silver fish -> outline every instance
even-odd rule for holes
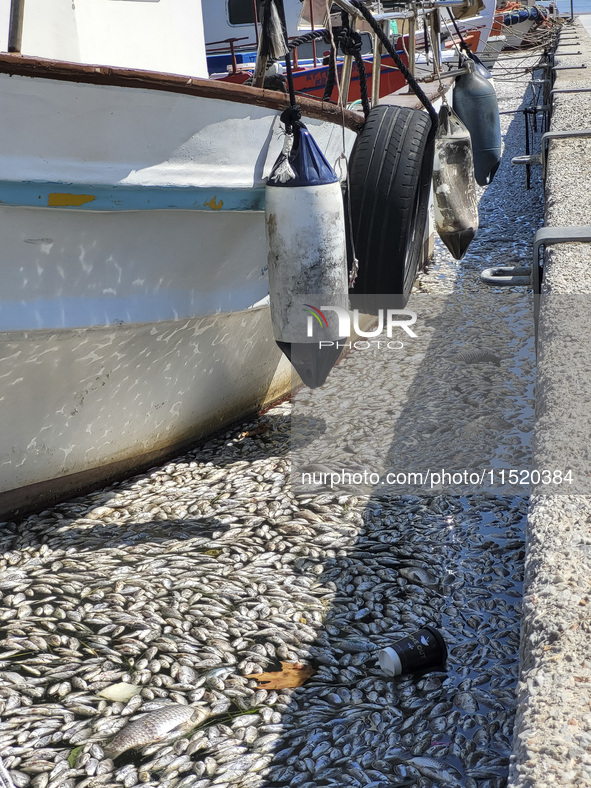
[[[147,714],[125,725],[116,735],[108,746],[104,748],[107,755],[113,759],[129,749],[143,746],[163,739],[172,731],[177,730],[181,733],[189,730],[204,721],[210,714],[203,709],[179,704],[170,704]]]

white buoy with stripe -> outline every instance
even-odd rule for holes
[[[270,303],[274,337],[279,347],[289,359],[305,384],[312,388],[322,386],[344,346],[343,316],[348,308],[348,280],[343,199],[338,178],[304,125],[297,123],[286,139],[282,153],[274,165],[266,186],[266,218]]]

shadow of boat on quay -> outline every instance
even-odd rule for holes
[[[528,467],[533,372],[531,339],[522,325],[529,313],[495,294],[491,306],[503,352],[498,363],[461,361],[459,356],[474,346],[464,333],[455,346],[441,326],[467,316],[450,297],[426,298],[427,317],[421,322],[421,306],[408,304],[419,313],[416,329],[426,341],[409,350],[409,359],[374,359],[375,375],[361,349],[350,363],[358,366],[347,385],[347,364],[333,372],[334,397],[328,387],[293,404],[293,474],[301,467],[312,483],[297,493],[301,506],[310,506],[334,527],[319,539],[330,541],[334,551],[310,560],[307,572],[322,564],[318,581],[335,590],[332,606],[308,654],[323,665],[321,673],[295,694],[293,710],[285,715],[291,731],[282,737],[282,759],[298,754],[293,773],[274,766],[269,785],[364,785],[368,779],[377,785],[503,785],[507,774],[513,722],[513,692],[517,675],[524,529],[526,502],[521,491],[511,490],[499,495],[499,485],[458,484],[404,483],[413,473],[474,470]],[[351,639],[382,647],[428,623],[441,629],[449,646],[447,668],[391,680],[378,668],[375,652],[348,653]],[[368,503],[354,536],[347,532],[337,514],[352,492]],[[327,419],[326,433],[317,439],[298,424],[299,411],[315,414],[314,403]],[[521,327],[511,338],[499,336],[498,299]],[[480,313],[471,317],[477,334],[490,335]],[[332,490],[317,482],[321,469],[328,473]],[[374,472],[367,487],[358,483],[366,471]],[[397,483],[389,486],[382,481],[393,471]],[[315,541],[312,522],[308,527],[311,551]],[[508,391],[499,394],[504,380]]]
[[[413,296],[408,306],[419,315],[415,327],[419,342],[403,336],[406,356],[384,358],[385,350],[359,348],[354,376],[342,364],[319,392],[306,392],[293,404],[294,464],[317,480],[298,496],[302,505],[314,506],[321,472],[336,473],[336,489],[324,492],[324,511],[357,489],[369,496],[355,545],[341,544],[334,557],[324,560],[319,582],[336,584],[334,603],[309,654],[322,664],[322,673],[294,693],[293,707],[282,717],[287,729],[277,749],[284,763],[272,768],[268,785],[406,785],[462,785],[486,788],[506,785],[515,701],[527,488],[501,487],[497,470],[530,467],[535,367],[531,295],[483,290],[473,272],[494,264],[515,264],[531,258],[531,244],[542,214],[539,186],[520,204],[512,200],[498,217],[507,186],[502,181],[510,156],[520,152],[523,136],[506,148],[502,168],[479,202],[482,227],[460,267],[454,264],[459,294]],[[391,679],[380,672],[374,652],[351,653],[346,644],[354,639],[382,646],[427,623],[442,629],[450,651],[445,669]],[[389,469],[409,473],[442,470],[495,470],[495,485],[445,484],[433,491],[403,482],[385,492],[381,482]],[[320,441],[298,422],[298,415],[323,414],[329,423]],[[380,482],[367,485],[339,484],[346,470],[359,476],[373,469]],[[508,138],[516,136],[524,125],[518,113],[510,123]],[[290,774],[285,764],[297,757]],[[343,538],[335,525],[334,539]]]
[[[295,483],[302,485],[302,472],[307,473],[308,489],[298,496],[303,505],[324,488],[325,508],[357,490],[369,497],[355,545],[342,545],[318,579],[336,585],[334,604],[310,653],[323,664],[322,674],[295,693],[293,708],[283,718],[289,727],[278,749],[285,764],[296,752],[295,777],[279,765],[271,771],[269,784],[316,785],[460,785],[489,788],[506,784],[511,743],[517,674],[524,535],[528,488],[500,484],[499,471],[530,468],[535,364],[531,294],[483,289],[476,276],[482,268],[497,264],[516,264],[531,259],[531,242],[543,215],[539,187],[519,203],[507,196],[503,176],[511,155],[521,152],[523,116],[518,113],[510,123],[508,138],[520,136],[506,147],[502,168],[479,202],[482,227],[460,267],[454,264],[459,294],[418,294],[407,305],[419,315],[415,327],[419,340],[404,337],[400,356],[388,358],[384,349],[360,346],[348,372],[346,363],[334,371],[323,389],[295,398],[293,413]],[[347,642],[354,638],[381,647],[427,623],[442,629],[449,646],[447,668],[420,675],[390,679],[380,671],[374,653],[348,653]],[[409,483],[409,474],[446,470],[477,470],[479,482],[426,486]],[[324,414],[328,424],[322,439],[315,438],[298,419],[298,415]],[[403,473],[395,486],[382,485],[386,472]],[[322,485],[321,473],[335,474],[335,490]],[[481,484],[480,471],[493,470],[494,485]],[[366,471],[373,471],[378,482],[367,484]],[[353,693],[362,685],[362,697]]]

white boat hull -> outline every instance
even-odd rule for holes
[[[264,216],[264,179],[282,146],[278,110],[172,92],[0,74],[5,123],[0,123],[0,222],[3,286],[0,297],[1,414],[6,451],[0,463],[0,511],[5,512],[74,490],[152,461],[287,393],[290,385],[290,368],[273,341],[268,307],[255,306],[268,294]],[[326,156],[334,164],[343,149],[343,131],[338,125],[305,118]],[[345,151],[349,151],[356,133],[345,129]]]
[[[273,341],[268,307],[183,320],[57,330],[15,331],[0,334],[3,440],[7,450],[0,465],[2,511],[44,502],[50,496],[68,493],[153,462],[284,395],[290,388],[291,368]]]

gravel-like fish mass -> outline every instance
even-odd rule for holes
[[[515,706],[526,496],[354,495],[349,491],[295,492],[290,485],[290,404],[282,404],[257,419],[223,434],[164,467],[0,528],[0,754],[16,788],[87,788],[143,785],[167,788],[315,788],[324,786],[500,788],[506,784]],[[523,152],[523,116],[503,115],[506,159],[481,201],[481,229],[463,263],[456,263],[438,242],[435,265],[420,277],[418,288],[437,293],[456,288],[479,293],[478,272],[491,264],[525,260],[542,213],[539,180],[525,193],[523,171],[510,168],[510,156]],[[426,673],[390,679],[379,668],[375,650],[428,623],[440,629],[449,647],[448,665]],[[249,675],[280,668],[280,661],[312,664],[317,672],[300,689],[264,689]],[[527,74],[503,83],[502,68],[496,77],[502,110],[517,109],[526,91]],[[496,367],[486,352],[453,360],[459,367]],[[360,353],[352,353],[342,364],[358,364]]]

